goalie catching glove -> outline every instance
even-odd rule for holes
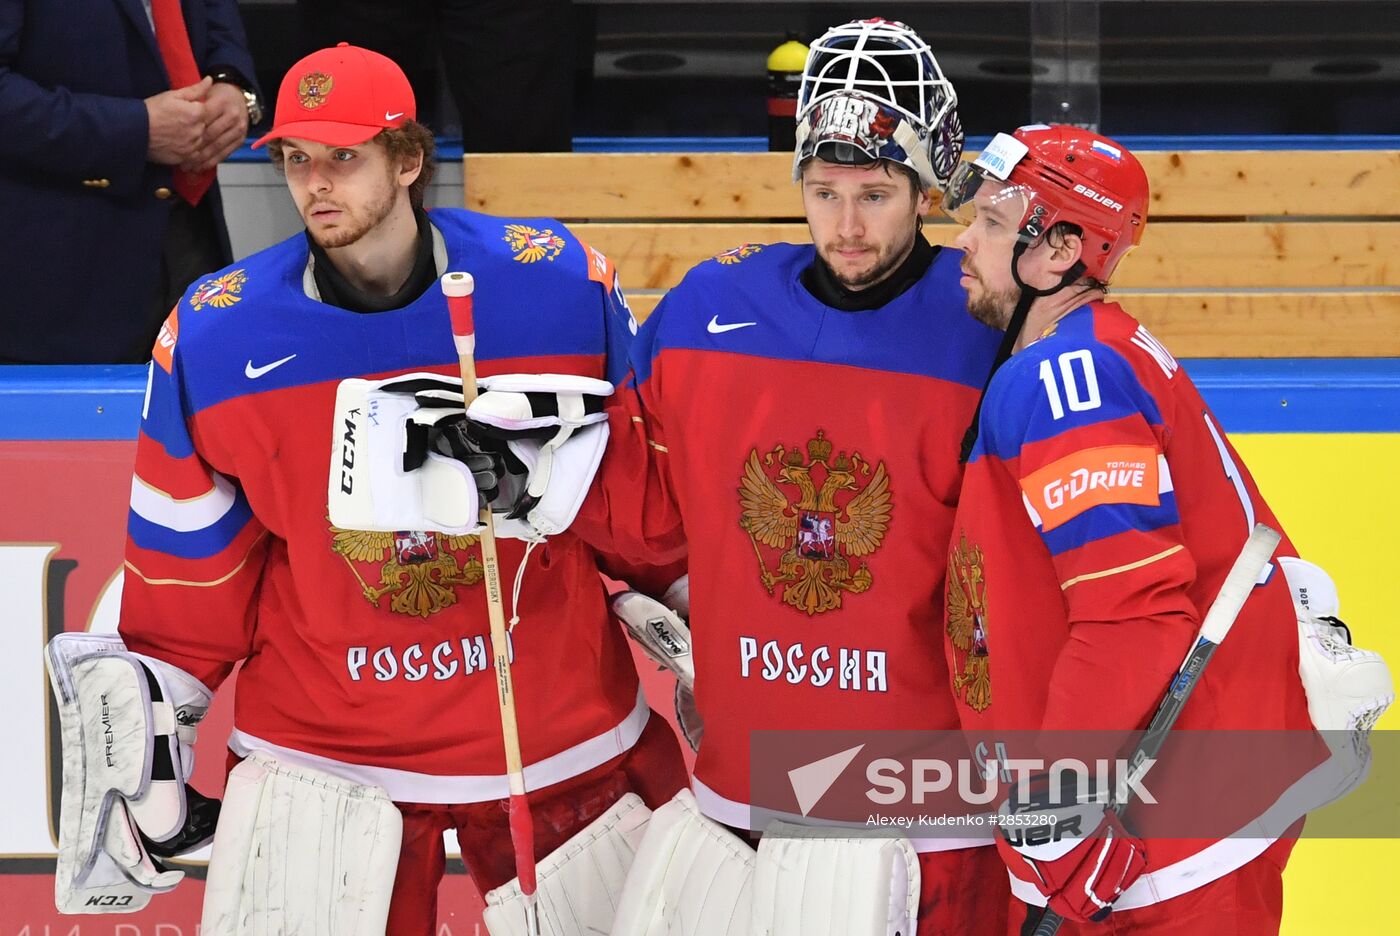
[[[610,434],[603,402],[614,388],[607,381],[574,375],[546,374],[518,374],[489,377],[478,382],[482,391],[467,410],[466,434],[479,445],[503,441],[528,470],[525,492],[498,527],[500,534],[530,540],[564,531],[573,522],[592,483]]]
[[[532,375],[485,378],[478,385],[489,405],[504,405],[494,425],[479,425],[464,412],[460,379],[418,372],[382,381],[343,380],[337,393],[334,447],[327,493],[331,523],[339,528],[380,531],[431,530],[462,536],[478,529],[481,502],[505,517],[497,522],[497,535],[534,540],[564,530],[572,521],[596,471],[608,435],[601,401],[612,388],[607,382],[565,375]],[[525,400],[525,415],[510,410],[518,398]]]
[[[1146,870],[1146,855],[1142,841],[1130,834],[1117,814],[1094,796],[1092,788],[1078,796],[1075,773],[1060,773],[1060,789],[1052,788],[1045,774],[1017,784],[1008,800],[998,810],[996,847],[1014,875],[1035,885],[1054,911],[1066,918],[1082,922],[1102,920],[1110,911],[1112,903]]]
[[[212,694],[199,680],[175,666],[127,650],[118,636],[68,632],[53,638],[46,650],[47,669],[60,714],[63,765],[58,860],[55,879],[55,906],[64,914],[134,912],[146,907],[152,894],[168,892],[185,876],[183,871],[166,869],[158,860],[198,849],[213,836],[220,803],[197,794],[186,782],[193,771],[195,728],[206,713]]]
[[[1310,718],[1332,753],[1325,770],[1310,774],[1309,799],[1302,808],[1315,809],[1342,797],[1361,784],[1368,773],[1372,758],[1369,736],[1373,726],[1395,700],[1394,685],[1387,664],[1380,654],[1354,646],[1350,629],[1337,617],[1340,607],[1337,589],[1329,575],[1321,567],[1300,558],[1279,556],[1278,562],[1294,599],[1299,639],[1299,674],[1306,693]]]
[[[1299,628],[1300,656],[1300,676],[1307,694],[1310,718],[1320,731],[1368,733],[1395,698],[1393,682],[1387,665],[1380,654],[1353,646],[1349,628],[1337,617],[1340,605],[1335,584],[1322,568],[1301,558],[1281,557],[1277,560],[1293,595]]]

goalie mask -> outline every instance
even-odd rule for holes
[[[944,76],[928,45],[906,24],[876,18],[854,21],[829,30],[811,45],[799,93],[793,179],[798,182],[804,162],[814,157],[840,164],[865,165],[884,158],[915,171],[924,190],[943,191],[961,158],[964,137],[953,86]]]

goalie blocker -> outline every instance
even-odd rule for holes
[[[688,620],[689,608],[689,575],[684,575],[672,583],[660,600],[632,590],[621,592],[612,599],[612,610],[624,624],[632,637],[650,657],[676,677],[674,701],[678,725],[691,749],[698,751],[703,735],[704,727],[694,696],[695,677]]]
[[[595,474],[609,435],[602,403],[613,387],[605,381],[571,375],[501,375],[477,381],[482,393],[466,413],[460,379],[429,373],[414,373],[380,381],[347,379],[339,387],[334,415],[335,441],[328,481],[328,504],[331,523],[339,528],[378,531],[423,530],[459,535],[476,532],[482,491],[497,515],[497,536],[535,541],[563,531],[573,522]]]

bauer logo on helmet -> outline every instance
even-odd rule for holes
[[[1075,184],[1073,191],[1116,211],[1121,213],[1123,209],[1123,205],[1107,196],[1088,188],[1082,184]]]

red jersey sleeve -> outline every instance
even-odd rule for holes
[[[216,472],[202,459],[182,383],[177,314],[173,312],[163,327],[150,370],[137,448],[125,552],[125,570],[119,630],[128,648],[179,666],[214,689],[231,672],[233,664],[253,653],[256,593],[269,544],[267,531],[253,514],[238,480]]]
[[[1002,461],[1017,482],[1028,519],[1051,556],[1070,630],[1068,641],[1054,662],[1044,728],[1142,728],[1190,645],[1200,622],[1189,592],[1197,567],[1184,539],[1165,451],[1166,426],[1156,400],[1117,351],[1096,341],[1055,336],[1021,352],[998,375],[983,412],[987,449]]]
[[[662,362],[655,353],[658,332],[666,304],[664,300],[640,329],[629,355],[632,370],[608,403],[610,440],[590,494],[583,505],[573,529],[600,552],[628,563],[666,567],[685,558],[685,535],[671,471],[672,450],[664,422]]]

